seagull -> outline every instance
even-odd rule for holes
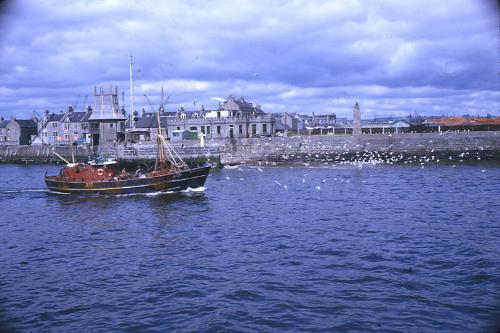
[[[258,171],[262,172],[264,171],[260,168],[258,168],[257,167]]]
[[[252,75],[255,77],[259,77],[260,75],[260,73],[256,72]]]
[[[324,179],[320,182],[322,183],[326,183],[326,179]]]
[[[316,186],[315,189],[320,190],[321,189],[320,186]]]

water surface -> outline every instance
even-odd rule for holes
[[[500,316],[500,168],[494,165],[477,164],[454,167],[435,165],[423,169],[413,166],[243,167],[215,171],[208,178],[205,191],[179,194],[91,197],[52,194],[45,191],[42,179],[45,172],[56,173],[58,166],[36,165],[0,165],[0,317],[5,329],[23,332],[73,332],[268,331],[431,332],[494,332]]]

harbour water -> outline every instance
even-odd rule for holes
[[[164,332],[181,331],[410,332],[496,332],[500,323],[500,199],[500,166],[493,164],[476,163],[470,165],[392,166],[323,166],[239,167],[214,171],[208,178],[205,190],[178,194],[90,197],[46,193],[42,179],[45,172],[57,173],[58,165],[0,165],[0,331],[27,332]]]

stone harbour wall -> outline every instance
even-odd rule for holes
[[[199,140],[186,140],[171,144],[183,159],[203,159],[216,160],[223,164],[229,164],[250,163],[262,161],[300,161],[321,159],[325,157],[354,155],[364,152],[398,153],[405,155],[422,155],[431,153],[435,155],[455,155],[460,156],[467,152],[467,156],[481,157],[492,160],[500,160],[500,132],[496,131],[480,132],[407,133],[394,134],[330,135],[299,136],[291,137],[271,137],[232,139],[222,139],[207,141],[205,147],[200,147]],[[69,160],[71,159],[71,147],[33,146],[0,146],[0,162],[23,163],[43,163],[60,161],[51,151],[56,152]],[[102,156],[113,157],[123,161],[141,161],[154,160],[156,156],[156,146],[150,144],[120,145],[113,146],[101,152]],[[79,147],[73,150],[77,161],[86,161],[91,154],[91,147]]]
[[[448,154],[459,155],[466,151],[479,151],[490,159],[500,159],[500,132],[444,132],[440,133],[411,133],[389,134],[355,135],[333,135],[259,138],[242,139],[226,143],[221,148],[221,163],[226,164],[234,164],[267,160],[276,161],[300,159],[301,160],[319,158],[327,156],[355,154],[361,152],[391,152],[405,154],[427,154],[431,152],[437,154]]]

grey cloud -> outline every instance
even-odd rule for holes
[[[427,1],[411,3],[388,0],[374,3],[355,1],[275,1],[268,3],[228,1],[213,3],[198,1],[169,2],[157,1],[108,1],[86,0],[70,2],[51,0],[39,4],[26,1],[16,2],[1,14],[0,62],[0,114],[25,113],[34,109],[61,109],[72,103],[76,96],[90,94],[94,84],[118,84],[128,96],[128,51],[133,53],[137,86],[157,88],[137,92],[139,99],[144,92],[158,103],[160,82],[178,82],[169,107],[192,106],[193,99],[198,101],[197,105],[216,106],[213,96],[241,95],[269,107],[268,111],[297,110],[301,112],[348,112],[356,98],[365,102],[365,112],[418,112],[430,114],[437,112],[473,112],[499,114],[498,89],[497,14],[481,3],[459,0],[437,3]],[[208,82],[200,89],[180,90],[187,82]],[[341,94],[348,97],[338,101]]]

